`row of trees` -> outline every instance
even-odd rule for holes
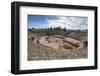
[[[87,30],[72,30],[64,28],[57,27],[53,28],[52,27],[48,28],[36,29],[35,28],[29,29],[30,31],[42,34],[43,35],[61,35],[66,36],[71,33],[74,32],[74,33],[87,32]]]

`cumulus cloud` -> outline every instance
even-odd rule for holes
[[[53,19],[47,20],[48,25],[47,23],[48,27],[59,27],[69,29],[77,30],[78,29],[83,30],[87,29],[88,23],[88,18],[86,17],[78,17],[72,16],[74,17],[69,16],[65,17],[57,17]]]

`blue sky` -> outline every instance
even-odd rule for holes
[[[28,28],[42,28],[55,27],[59,27],[69,29],[81,29],[79,30],[83,29],[81,30],[87,29],[88,25],[88,18],[86,17],[72,16],[51,16],[47,15],[49,16],[45,15],[28,15]]]
[[[34,27],[32,28],[46,28],[48,23],[47,20],[50,20],[56,18],[55,16],[50,16],[38,15],[28,15],[28,27],[30,28]]]

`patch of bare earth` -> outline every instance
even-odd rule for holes
[[[61,35],[57,36],[58,35],[50,36],[42,36],[35,33],[36,34],[29,33],[28,38],[28,58],[29,62],[31,60],[50,60],[65,59],[76,59],[83,58],[87,58],[87,53],[88,55],[87,51],[87,47],[86,44],[83,43],[85,42],[77,40],[72,38],[60,36]]]

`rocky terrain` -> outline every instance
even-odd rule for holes
[[[68,37],[60,35],[51,35],[53,36],[46,35],[42,35],[38,33],[30,31],[28,31],[28,60],[52,60],[57,59],[55,60],[60,59],[74,59],[85,58],[89,57],[86,55],[88,54],[87,49],[88,42],[87,41],[87,37],[85,36],[80,39],[75,39],[74,37],[72,38],[73,37]]]

